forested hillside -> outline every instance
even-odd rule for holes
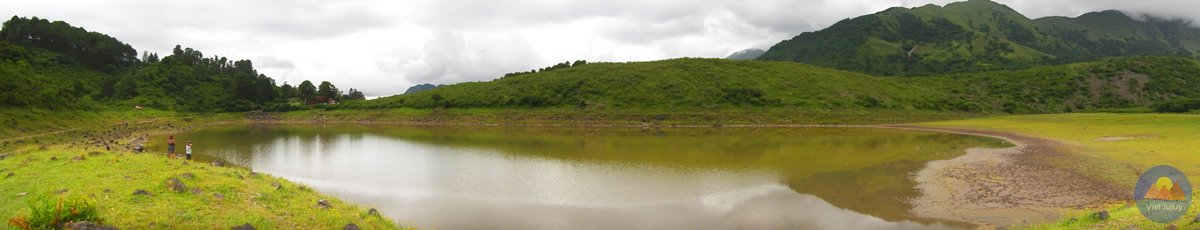
[[[139,60],[136,49],[112,37],[73,26],[65,22],[13,16],[0,31],[0,85],[0,107],[63,109],[95,108],[112,105],[127,106],[139,105],[154,108],[184,111],[290,110],[307,103],[327,102],[331,100],[362,100],[363,94],[353,89],[345,93],[329,82],[322,82],[319,89],[310,82],[303,82],[312,88],[296,87],[286,84],[281,86],[273,79],[258,72],[249,60],[235,60],[218,56],[206,57],[198,50],[176,46],[170,55],[160,58],[156,53],[144,53]]]
[[[823,30],[803,33],[791,39],[778,43],[761,56],[760,60],[796,61],[820,66],[887,76],[902,75],[929,75],[945,73],[974,72],[1028,68],[1039,65],[1055,65],[1112,57],[1144,55],[1195,57],[1200,53],[1200,30],[1185,21],[1160,19],[1149,16],[1134,18],[1117,11],[1106,11],[1085,14],[1076,18],[1058,17],[1030,19],[1006,6],[986,0],[970,0],[940,6],[930,5],[914,8],[893,8],[877,13],[843,20]]]
[[[342,108],[540,108],[544,107],[629,110],[660,109],[791,108],[833,110],[846,109],[874,109],[1033,113],[1112,110],[1150,110],[1176,102],[1199,99],[1200,63],[1192,59],[1163,57],[1128,57],[1057,66],[1047,66],[1015,71],[1001,71],[906,78],[881,77],[787,62],[738,61],[718,59],[677,59],[648,62],[620,63],[593,63],[581,66],[511,76],[487,82],[460,83],[420,92],[349,104]]]

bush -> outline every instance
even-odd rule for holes
[[[1175,100],[1162,103],[1155,104],[1154,108],[1156,112],[1181,113],[1188,112],[1192,110],[1200,109],[1200,99],[1192,98],[1188,99]]]
[[[67,198],[59,197],[57,200],[45,197],[39,197],[30,200],[29,206],[31,211],[28,217],[21,215],[14,217],[9,220],[9,224],[14,227],[27,230],[34,229],[62,229],[66,223],[81,221],[102,222],[95,204],[91,201],[84,198],[76,197]]]

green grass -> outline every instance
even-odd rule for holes
[[[661,126],[684,125],[691,126],[797,124],[850,125],[873,124],[887,124],[942,120],[962,119],[986,115],[962,112],[942,111],[875,109],[831,110],[827,109],[773,108],[754,108],[738,109],[732,108],[708,110],[692,109],[673,109],[658,108],[619,110],[594,110],[565,107],[553,108],[502,109],[482,108],[419,109],[409,108],[381,109],[313,110],[296,111],[280,114],[283,120],[294,122],[365,122],[452,124],[542,125],[622,125],[629,126],[652,125]]]
[[[6,219],[20,215],[29,215],[28,199],[40,196],[85,196],[95,201],[106,224],[123,228],[144,229],[225,229],[248,223],[259,229],[337,229],[351,223],[367,229],[396,229],[396,225],[386,218],[369,215],[367,209],[342,202],[335,198],[320,194],[307,187],[265,174],[250,176],[248,170],[230,167],[219,167],[198,163],[185,164],[182,160],[169,160],[161,154],[143,154],[104,152],[87,153],[77,150],[53,149],[19,154],[0,161],[0,174],[14,173],[10,178],[0,178],[0,196],[4,196],[4,202],[0,202],[0,216]],[[167,187],[166,180],[177,177],[189,188],[201,189],[199,194],[174,192]],[[327,210],[316,205],[319,199],[331,200],[333,207]],[[151,195],[134,195],[134,190],[147,190]],[[282,183],[282,189],[272,188],[272,183]],[[186,173],[194,174],[194,178],[181,177]],[[82,155],[84,160],[71,160]],[[221,194],[225,198],[218,198],[216,194]]]
[[[922,123],[927,126],[965,128],[1011,132],[1061,141],[1067,144],[1066,151],[1073,153],[1059,162],[1051,162],[1104,180],[1131,191],[1139,173],[1154,166],[1164,164],[1174,166],[1187,174],[1190,181],[1200,181],[1200,144],[1200,115],[1184,114],[1131,114],[1089,113],[1085,114],[1060,114],[1003,116],[963,120]],[[1081,210],[1071,213],[1062,221],[1028,227],[1034,229],[1123,228],[1129,225],[1137,225],[1144,229],[1156,229],[1166,227],[1143,218],[1136,207],[1119,204],[1107,208],[1112,214],[1112,220],[1101,221],[1087,217],[1088,213],[1099,210]],[[1188,228],[1200,227],[1200,224],[1191,224],[1191,219],[1200,213],[1200,207],[1194,202],[1187,215],[1172,224]],[[1193,199],[1200,198],[1194,192]],[[1198,191],[1193,182],[1193,190]]]

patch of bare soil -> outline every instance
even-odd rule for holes
[[[914,176],[923,195],[913,200],[915,214],[924,217],[968,222],[978,224],[982,228],[1005,228],[1016,225],[1029,224],[1055,220],[1063,209],[1094,208],[1130,197],[1128,192],[1121,189],[1074,171],[1051,166],[1048,161],[1065,155],[1059,150],[1064,144],[1051,140],[1001,132],[910,126],[886,126],[893,128],[944,132],[991,137],[1004,139],[1016,146],[1005,148],[969,148],[966,154],[957,158],[931,162]]]

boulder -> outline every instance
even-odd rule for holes
[[[248,176],[252,178],[256,178],[260,175],[256,172],[251,171],[248,175],[250,175]]]
[[[273,182],[272,181],[271,186],[277,190],[281,190],[282,189],[282,185],[278,182]]]
[[[172,178],[168,180],[166,184],[167,188],[177,193],[183,193],[188,191],[188,189],[184,183],[178,180],[180,179],[177,178]]]
[[[212,167],[213,166],[217,166],[220,167],[224,166],[224,162],[223,162],[220,160],[215,160],[211,162]]]
[[[319,199],[317,203],[318,206],[324,209],[328,209],[331,208],[331,203],[328,201],[323,199]]]
[[[133,192],[133,195],[151,195],[150,193],[145,190],[141,189],[138,189]]]
[[[192,194],[197,195],[201,194],[202,192],[202,190],[198,188],[192,188],[191,190]]]
[[[1100,211],[1093,214],[1093,218],[1094,217],[1099,220],[1105,220],[1109,219],[1110,215],[1109,215],[1108,211],[1104,210],[1105,211]]]
[[[218,199],[222,199],[222,201],[225,197],[226,196],[220,193],[214,193],[214,197]]]
[[[371,208],[368,212],[368,214],[374,216],[378,217],[382,215],[374,208]]]
[[[195,175],[189,172],[188,172],[180,175],[181,178],[190,179],[194,179],[195,177]]]
[[[57,161],[57,157],[53,156],[48,160],[53,161]]]
[[[360,228],[356,225],[352,223],[351,224],[347,224],[347,225],[343,227],[343,230],[360,230]]]
[[[241,225],[231,228],[234,230],[255,230],[255,228],[249,224],[247,223],[242,225]]]
[[[79,222],[72,222],[65,225],[66,229],[77,230],[116,230],[117,228],[110,226],[102,225],[94,223],[87,221],[81,221]]]

